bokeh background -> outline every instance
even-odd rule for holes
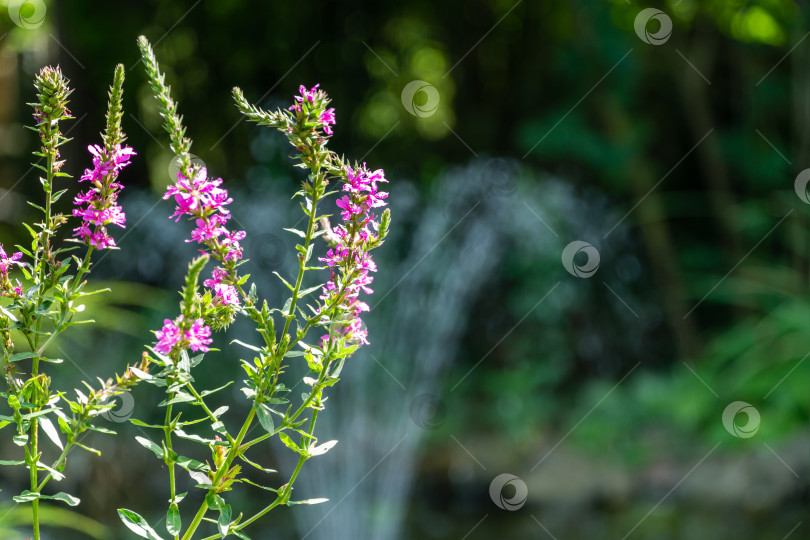
[[[134,43],[140,33],[151,39],[184,116],[195,153],[232,191],[234,213],[247,231],[246,252],[261,294],[278,303],[284,290],[270,273],[290,274],[296,267],[293,236],[281,231],[301,218],[291,197],[300,178],[286,141],[275,132],[242,122],[229,97],[234,84],[265,108],[285,106],[301,84],[319,84],[332,95],[338,121],[331,148],[385,170],[391,182],[392,237],[377,256],[380,269],[368,322],[372,344],[353,357],[331,397],[318,435],[341,443],[326,456],[308,462],[295,491],[298,498],[329,497],[323,506],[279,509],[251,531],[252,538],[401,539],[543,538],[758,539],[807,538],[810,533],[810,200],[802,171],[810,167],[810,5],[787,0],[553,1],[530,0],[221,2],[213,0],[116,2],[5,1],[0,17],[0,241],[8,247],[26,238],[19,221],[35,219],[25,200],[39,196],[36,172],[30,166],[37,136],[29,130],[33,74],[44,65],[59,63],[74,87],[67,168],[76,178],[89,163],[85,145],[97,142],[113,68],[119,62],[127,67],[124,128],[139,156],[122,175],[128,224],[116,250],[99,259],[92,280],[114,292],[94,297],[86,313],[99,324],[70,332],[56,346],[68,361],[56,370],[66,389],[114,373],[135,360],[165,316],[176,311],[177,292],[193,247],[184,243],[190,227],[168,220],[172,207],[160,197],[170,179],[171,155]],[[133,439],[140,431],[124,420],[131,415],[149,423],[163,417],[154,387],[136,389],[109,423],[120,435],[89,438],[103,457],[73,454],[64,485],[84,501],[75,514],[50,513],[47,539],[128,538],[114,511],[121,506],[137,510],[161,531],[168,494],[164,468]],[[25,485],[24,471],[0,470],[1,538],[24,538],[26,514],[9,502]],[[198,377],[203,388],[239,376],[237,350],[211,354]],[[284,483],[293,465],[283,446],[263,448]],[[262,493],[240,488],[231,495],[232,504],[247,510],[262,507]],[[252,339],[250,328],[234,325],[217,343]],[[236,390],[230,414],[235,419],[247,407]],[[2,459],[17,459],[18,448],[1,440]]]

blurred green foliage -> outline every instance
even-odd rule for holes
[[[737,399],[753,403],[762,413],[761,435],[777,442],[805,432],[810,414],[810,332],[810,208],[792,192],[795,175],[810,164],[810,40],[805,40],[810,5],[786,0],[676,0],[650,3],[671,15],[675,30],[665,46],[649,46],[637,38],[632,25],[641,6],[623,1],[515,2],[508,0],[333,2],[309,0],[294,3],[234,1],[106,3],[75,0],[48,3],[48,17],[36,31],[22,30],[0,16],[1,47],[13,50],[19,78],[5,90],[4,100],[29,101],[31,72],[45,62],[59,61],[75,84],[74,109],[88,112],[71,135],[83,144],[93,139],[100,126],[104,88],[113,64],[123,61],[129,71],[125,122],[140,159],[127,173],[127,190],[150,190],[155,202],[168,180],[169,153],[162,141],[155,108],[136,57],[135,37],[144,32],[155,44],[203,161],[231,184],[248,188],[293,182],[280,167],[284,151],[262,145],[259,133],[240,124],[228,91],[235,84],[274,107],[303,84],[320,83],[332,96],[339,115],[333,147],[385,167],[389,179],[410,181],[424,194],[449,167],[468,162],[476,154],[513,158],[532,171],[540,193],[547,187],[542,172],[564,179],[583,199],[595,194],[608,202],[601,212],[576,218],[595,222],[603,263],[589,288],[621,279],[631,297],[661,307],[639,319],[642,338],[634,349],[626,345],[626,330],[604,306],[618,301],[602,288],[563,310],[526,312],[558,278],[584,290],[585,283],[564,273],[558,259],[536,259],[514,245],[495,280],[479,295],[464,332],[463,347],[443,383],[447,390],[509,332],[458,392],[444,392],[451,414],[432,440],[455,434],[499,431],[504,437],[527,442],[569,429],[590,415],[571,435],[578,445],[621,461],[642,464],[663,454],[686,455],[692,445],[715,441],[725,433],[719,418],[726,404]],[[120,288],[88,308],[105,327],[127,335],[100,349],[129,359],[171,302],[177,283],[149,278],[146,284]],[[434,84],[442,98],[437,113],[424,119],[409,114],[399,101],[402,88],[415,78]],[[5,156],[0,167],[0,187],[27,195],[34,192],[33,175],[17,185],[36,141],[28,134],[23,152]],[[611,251],[620,239],[636,247],[637,277],[623,279]],[[120,264],[99,267],[105,279],[115,283],[132,269]],[[73,175],[79,174],[84,156],[78,143],[67,155]],[[29,122],[21,105],[0,119],[7,126]],[[19,235],[5,216],[0,239],[6,243]],[[588,354],[582,342],[596,337],[602,352]],[[28,211],[14,208],[14,222]],[[745,448],[741,438],[726,447]]]

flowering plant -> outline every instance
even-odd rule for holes
[[[48,494],[42,492],[50,482],[64,479],[68,454],[75,446],[97,454],[97,450],[82,444],[81,435],[88,430],[114,433],[95,424],[97,417],[114,406],[109,399],[129,389],[138,382],[138,374],[149,368],[145,359],[136,367],[126,369],[124,375],[102,382],[96,389],[86,382],[86,393],[78,390],[74,399],[58,389],[44,368],[47,363],[62,363],[52,355],[56,339],[71,326],[92,321],[79,321],[74,317],[83,310],[82,298],[101,291],[87,291],[85,277],[89,274],[93,252],[116,247],[107,226],[125,226],[125,215],[116,201],[121,186],[116,180],[135,152],[124,144],[125,136],[121,129],[124,68],[118,65],[109,95],[106,130],[102,135],[103,144],[89,146],[93,166],[82,175],[80,182],[89,182],[89,190],[75,197],[73,215],[82,221],[74,231],[74,247],[58,247],[54,245],[61,228],[70,218],[55,211],[55,205],[69,189],[55,190],[58,182],[71,177],[64,170],[59,148],[68,140],[61,130],[61,123],[73,118],[67,107],[70,90],[60,68],[46,67],[35,78],[37,101],[32,105],[41,147],[35,154],[40,159],[32,166],[43,172],[40,181],[44,194],[44,205],[28,203],[43,214],[42,222],[25,226],[33,239],[28,247],[16,246],[16,251],[0,246],[0,330],[5,388],[0,394],[8,404],[9,412],[0,416],[0,429],[14,426],[13,442],[21,448],[21,458],[0,461],[2,466],[23,466],[29,470],[30,488],[13,497],[17,503],[30,503],[32,510],[33,538],[40,539],[39,500],[44,499],[61,501],[75,507],[80,500],[67,492]],[[46,459],[40,443],[41,432],[61,451],[54,460]]]
[[[314,504],[325,499],[292,500],[293,485],[305,461],[329,451],[338,441],[320,442],[315,434],[316,417],[325,407],[325,390],[337,382],[345,360],[369,340],[360,315],[370,309],[362,298],[370,289],[376,267],[370,253],[384,242],[391,216],[386,209],[378,219],[372,210],[384,206],[387,194],[379,189],[386,180],[381,170],[371,171],[364,165],[350,165],[326,147],[337,119],[328,97],[318,86],[308,89],[302,86],[292,105],[286,110],[266,111],[249,104],[238,87],[233,92],[238,109],[251,121],[280,130],[296,150],[297,166],[309,171],[297,194],[307,223],[305,230],[284,229],[301,238],[297,247],[298,272],[293,284],[276,274],[291,293],[282,308],[270,308],[240,269],[245,260],[241,243],[247,232],[229,229],[231,198],[219,179],[210,178],[205,167],[191,165],[191,144],[149,43],[142,36],[138,41],[144,64],[175,154],[180,165],[176,180],[167,190],[163,198],[175,202],[174,221],[185,218],[195,225],[186,241],[198,244],[202,254],[190,263],[177,316],[165,320],[146,359],[160,369],[142,376],[145,381],[165,389],[165,420],[161,426],[132,420],[137,425],[158,430],[162,438],[159,444],[141,436],[136,439],[167,465],[170,497],[165,522],[166,531],[176,540],[193,538],[204,520],[216,523],[216,532],[206,540],[232,535],[245,539],[245,529],[279,505]],[[227,327],[238,316],[247,318],[255,325],[260,344],[233,342],[250,352],[240,363],[246,375],[241,391],[251,405],[246,417],[229,430],[228,405],[212,410],[208,397],[229,386],[233,380],[218,389],[199,391],[193,377],[210,349],[213,332]],[[263,485],[242,473],[243,466],[271,475],[277,473],[247,456],[252,447],[275,436],[299,458],[287,481]],[[224,495],[241,483],[271,493],[264,507],[249,517],[233,510]],[[176,468],[185,470],[205,494],[190,524],[184,528],[179,507],[187,494],[177,494]],[[309,389],[297,400],[289,397],[291,383],[284,370],[294,358],[302,358],[312,374],[302,379]],[[132,510],[119,509],[119,515],[128,528],[143,538],[162,538],[143,518]],[[329,214],[320,214],[319,203],[337,192],[341,223],[332,227]],[[181,438],[204,446],[201,456],[189,457],[176,454],[173,444]],[[330,249],[318,259],[325,266],[313,266],[315,242],[320,236]],[[306,284],[314,273],[327,270],[329,277],[324,283]],[[212,260],[216,266],[199,286],[204,269]],[[255,424],[264,431],[261,435],[250,437]],[[328,191],[331,183],[340,190]]]
[[[194,225],[186,242],[199,246],[200,254],[189,263],[178,312],[167,318],[138,363],[117,376],[70,397],[55,386],[43,365],[62,362],[51,354],[58,336],[71,326],[92,321],[77,320],[83,297],[100,291],[85,290],[94,252],[117,249],[114,230],[126,227],[126,215],[118,200],[123,187],[118,178],[135,154],[121,129],[124,69],[116,67],[101,144],[89,145],[91,163],[77,183],[87,188],[77,194],[70,215],[55,212],[55,205],[68,190],[53,191],[58,180],[69,178],[58,148],[68,141],[59,125],[72,117],[67,107],[70,88],[59,68],[44,68],[36,78],[37,102],[32,104],[41,146],[35,166],[43,172],[44,205],[30,204],[44,215],[42,222],[26,227],[32,238],[31,246],[0,247],[0,329],[5,387],[0,394],[9,404],[8,414],[0,415],[0,429],[14,425],[13,441],[21,448],[21,459],[0,461],[3,466],[25,466],[30,472],[30,488],[13,498],[17,503],[31,503],[34,540],[40,540],[39,500],[48,498],[76,506],[81,501],[67,493],[44,494],[49,482],[63,479],[68,454],[75,446],[98,454],[80,441],[85,430],[115,434],[95,424],[96,419],[114,406],[109,399],[147,381],[167,394],[157,406],[165,409],[164,423],[156,426],[131,418],[133,425],[158,430],[160,442],[137,436],[136,440],[167,466],[169,503],[164,529],[175,540],[195,538],[205,520],[217,526],[207,540],[229,536],[247,539],[246,528],[279,505],[314,504],[326,499],[292,500],[293,485],[306,461],[331,449],[337,441],[320,442],[314,431],[318,414],[325,409],[326,390],[338,382],[345,360],[369,340],[362,318],[376,267],[370,253],[384,242],[391,218],[387,209],[378,216],[374,210],[385,206],[384,172],[349,163],[327,148],[337,118],[325,91],[301,86],[290,108],[269,112],[249,104],[238,87],[233,92],[238,110],[253,122],[280,130],[296,150],[297,165],[309,173],[297,193],[307,224],[305,230],[284,229],[301,238],[297,248],[298,271],[293,284],[276,274],[291,293],[281,308],[271,308],[240,268],[247,260],[241,243],[248,233],[231,228],[230,197],[221,180],[210,177],[206,168],[191,163],[191,144],[149,43],[142,37],[137,41],[180,171],[163,196],[174,204],[173,221],[187,220]],[[249,352],[240,362],[244,374],[241,391],[250,406],[246,416],[231,424],[227,405],[213,408],[210,397],[236,381],[211,390],[198,390],[194,375],[212,350],[213,334],[227,327],[242,316],[256,327],[258,344],[232,342]],[[271,476],[277,473],[247,455],[257,444],[275,437],[298,457],[286,480],[255,481],[241,469],[247,467]],[[250,515],[232,510],[225,493],[243,484],[269,494],[261,509]],[[178,469],[184,469],[205,495],[186,528],[180,516],[185,494],[176,491]],[[163,539],[135,510],[118,509],[123,523],[140,538]],[[334,194],[341,222],[334,225],[318,205]],[[188,458],[173,450],[180,438],[201,445],[201,452]],[[61,452],[53,461],[44,458],[39,436],[41,431]],[[293,361],[308,369],[309,375],[293,383],[285,372]],[[71,219],[75,220],[69,247],[53,245]],[[288,395],[300,381],[308,386],[299,400]],[[318,237],[327,245],[315,252]],[[209,262],[215,267],[202,276]],[[311,283],[315,275],[324,282]]]

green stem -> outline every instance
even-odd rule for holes
[[[202,503],[189,528],[186,533],[182,538],[182,540],[190,540],[193,534],[196,530],[203,518],[208,509],[208,505],[207,500],[204,499]]]
[[[58,470],[58,468],[63,462],[66,459],[67,455],[72,448],[75,443],[69,442],[65,447],[63,451],[57,459],[51,466],[51,469]],[[41,492],[45,486],[52,477],[50,472],[39,484],[36,489],[36,492]]]
[[[91,256],[94,249],[94,246],[89,246],[84,259],[82,263],[78,269],[77,274],[73,281],[73,284],[71,288],[71,292],[69,296],[72,298],[80,284],[83,277],[85,273],[89,271]]]
[[[174,461],[170,458],[173,453],[171,436],[172,430],[171,422],[172,408],[172,404],[167,404],[166,413],[164,423],[164,435],[167,451],[164,459],[168,467],[169,472],[170,498],[171,503],[175,503],[176,493],[176,486]],[[170,395],[170,401],[175,396],[175,392]],[[179,535],[174,535],[175,540],[179,539]],[[171,384],[167,378],[167,384]]]
[[[36,277],[36,283],[43,283],[46,274],[44,257],[49,253],[49,246],[50,232],[52,228],[52,220],[51,216],[53,175],[54,156],[52,152],[48,150],[46,173],[46,185],[44,186],[45,196],[45,217],[44,226],[39,239],[39,247],[41,250],[41,257],[38,249],[35,253],[35,263],[37,272]]]
[[[288,501],[292,490],[293,484],[301,470],[304,463],[308,458],[307,456],[300,456],[297,464],[289,481],[284,488],[284,492],[279,494],[275,501],[233,529],[237,531],[241,530],[259,519],[268,513],[274,508],[284,501]],[[318,410],[315,410],[312,417],[308,433],[311,437],[313,435],[318,413]],[[202,540],[214,540],[222,537],[220,533],[212,536],[208,537]],[[301,444],[305,445],[309,444],[310,437],[302,438]]]
[[[240,530],[254,522],[262,517],[273,509],[281,503],[282,499],[281,497],[277,497],[275,501],[253,516],[249,519],[242,523],[238,526],[233,529],[235,530]],[[214,540],[222,537],[221,534],[216,534],[209,537],[204,538],[203,540]]]
[[[313,192],[307,230],[304,242],[305,253],[309,253],[309,247],[312,242],[316,220],[317,212],[317,204],[319,200],[320,182],[320,174],[316,174],[313,184]],[[287,334],[292,320],[294,316],[300,290],[306,269],[307,260],[305,254],[299,254],[299,269],[295,286],[293,292],[289,311],[282,334],[282,337]]]
[[[288,351],[292,349],[297,343],[305,338],[308,331],[318,319],[322,318],[322,315],[316,315],[306,319],[306,323],[302,330],[300,337],[296,337],[296,339],[292,340],[287,348]],[[343,294],[356,276],[357,272],[355,272],[347,279],[345,281],[342,287],[335,296],[335,299],[331,305],[326,305],[323,311],[330,311],[338,305],[342,300]]]
[[[216,493],[216,489],[223,476],[228,472],[234,460],[241,451],[241,444],[255,416],[255,409],[252,407],[249,413],[233,444],[232,444],[225,462],[219,467],[212,482],[213,488],[208,490],[208,495]],[[208,509],[207,496],[200,507],[194,519],[185,534],[183,535],[182,540],[190,540],[203,518]]]
[[[267,433],[256,438],[242,445],[243,451],[252,446],[270,438],[286,426],[291,425],[306,409],[311,403],[322,384],[325,378],[332,360],[327,358],[322,368],[317,381],[313,386],[309,395],[299,408],[289,417],[285,419],[285,423],[272,433]],[[314,416],[317,416],[317,408],[316,410]]]
[[[38,421],[34,419],[31,425],[31,448],[29,468],[30,470],[30,483],[32,492],[37,492],[38,482]],[[39,523],[39,514],[38,499],[32,500],[32,515],[34,536],[34,540],[40,540]]]

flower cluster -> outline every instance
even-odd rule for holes
[[[184,318],[181,314],[175,321],[169,319],[165,319],[163,329],[155,332],[158,341],[154,348],[158,352],[165,354],[170,354],[173,349],[189,349],[195,352],[208,352],[208,345],[212,343],[211,334],[211,329],[207,327],[202,319],[196,319],[188,329],[184,330]]]
[[[168,187],[163,199],[173,198],[176,205],[175,212],[169,217],[178,221],[183,215],[194,221],[196,226],[187,242],[196,242],[206,248],[224,266],[215,268],[210,279],[205,280],[204,285],[210,289],[212,305],[223,308],[226,320],[230,320],[234,308],[240,305],[239,291],[231,282],[231,271],[244,254],[240,242],[247,234],[243,231],[231,231],[225,226],[231,217],[228,206],[233,200],[222,186],[222,178],[212,179],[208,177],[206,167],[194,169],[190,177],[179,171],[177,182]],[[205,325],[203,318],[196,319],[190,326],[182,315],[174,321],[166,319],[162,330],[155,332],[158,342],[154,350],[168,355],[175,348],[206,352],[211,341],[211,328]]]
[[[19,281],[16,279],[16,286],[11,285],[8,275],[10,268],[15,265],[22,267],[23,263],[19,262],[23,255],[20,251],[8,256],[2,245],[0,245],[0,296],[11,294],[13,294],[18,296],[22,294],[22,287]]]
[[[376,242],[380,224],[371,209],[385,206],[388,194],[379,190],[379,183],[387,182],[382,170],[369,171],[365,165],[353,168],[346,167],[346,181],[342,190],[349,193],[341,197],[337,202],[343,222],[328,233],[327,240],[335,244],[320,260],[332,267],[330,279],[322,289],[321,299],[327,307],[337,309],[341,319],[340,329],[348,340],[368,344],[366,329],[360,317],[363,312],[369,311],[369,306],[359,298],[361,292],[368,294],[374,292],[369,287],[373,280],[369,272],[376,272],[376,266],[369,252]],[[326,342],[330,336],[324,335],[321,340]],[[336,274],[335,269],[341,270]]]
[[[185,216],[195,220],[196,228],[192,231],[191,236],[186,242],[196,242],[210,249],[214,256],[226,264],[234,264],[243,257],[243,249],[240,244],[247,234],[243,231],[229,231],[225,226],[231,216],[227,207],[233,200],[225,189],[221,188],[222,179],[211,179],[207,177],[207,171],[204,167],[195,171],[193,178],[189,179],[182,172],[178,172],[178,182],[168,188],[163,198],[167,199],[173,196],[176,204],[176,209],[172,216],[176,221]],[[205,281],[204,285],[212,290],[214,302],[221,306],[239,305],[239,297],[236,288],[228,282],[229,272],[223,268],[217,268],[213,271],[212,278]]]
[[[227,207],[232,201],[225,189],[219,187],[222,183],[222,179],[208,179],[207,171],[204,167],[197,170],[192,179],[187,178],[182,172],[178,172],[178,182],[168,188],[163,198],[168,199],[173,196],[177,205],[175,212],[171,217],[177,221],[184,215],[194,219],[197,227],[186,242],[196,241],[207,246],[216,253],[220,252],[217,246],[224,246],[223,261],[234,261],[242,258],[242,249],[239,243],[246,236],[244,231],[229,232],[227,228],[223,226],[231,217]]]
[[[106,229],[110,224],[125,228],[125,214],[117,203],[118,196],[122,187],[116,180],[121,170],[130,163],[130,159],[135,153],[131,147],[116,144],[109,149],[98,145],[92,145],[87,148],[92,155],[93,169],[86,169],[79,182],[90,182],[91,186],[89,190],[76,196],[74,200],[76,207],[73,211],[73,216],[81,218],[82,224],[74,230],[74,237],[80,237],[82,241],[100,250],[117,245]]]
[[[296,112],[303,118],[307,118],[314,112],[316,116],[315,121],[318,127],[322,128],[325,134],[330,136],[334,134],[331,125],[335,125],[336,121],[334,108],[325,109],[325,105],[328,101],[327,95],[321,90],[319,90],[319,84],[317,84],[308,91],[305,86],[300,85],[299,89],[300,95],[294,96],[296,103],[290,106],[289,110]]]

